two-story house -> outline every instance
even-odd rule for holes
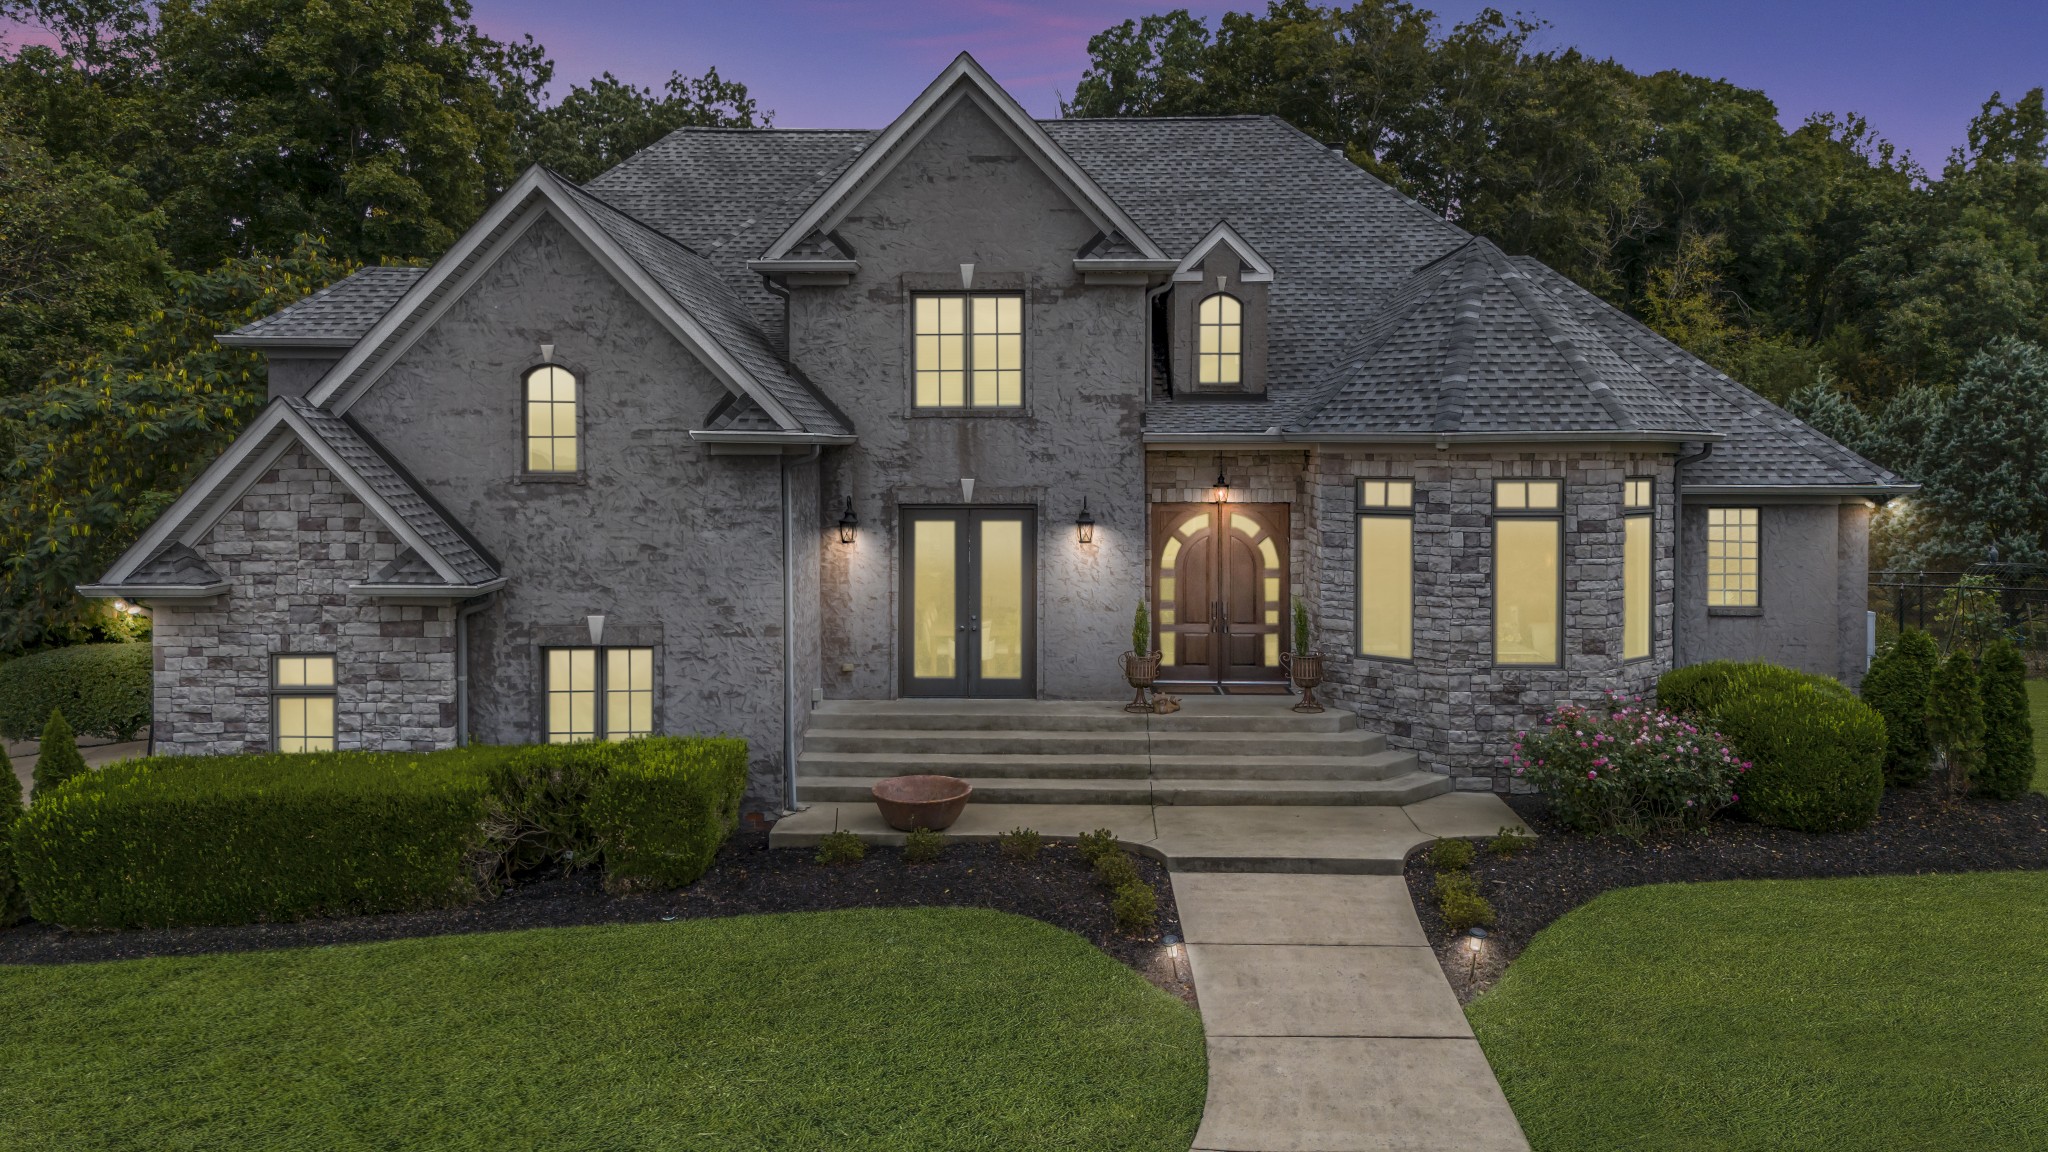
[[[1279,681],[1295,597],[1311,611],[1336,701],[1464,787],[1504,787],[1497,764],[1513,734],[1559,702],[1646,690],[1674,662],[1761,657],[1855,681],[1863,667],[1869,511],[1904,485],[1534,260],[1470,236],[1277,118],[1253,117],[1036,121],[964,54],[883,131],[682,129],[584,186],[532,169],[432,268],[370,268],[221,340],[267,354],[271,401],[247,430],[87,594],[137,599],[155,611],[157,750],[205,753],[613,738],[644,732],[728,731],[752,742],[757,806],[790,802],[794,756],[816,701],[905,697],[1115,698],[1135,605],[1151,605],[1165,677],[1183,692],[1247,690]]]

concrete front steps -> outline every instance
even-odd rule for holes
[[[1414,753],[1388,749],[1383,736],[1359,729],[1353,715],[1338,709],[1307,715],[1291,712],[1286,697],[1185,697],[1182,711],[1162,717],[1125,713],[1120,702],[961,701],[957,700],[827,701],[814,711],[798,766],[798,794],[803,803],[866,802],[873,782],[888,776],[925,773],[959,776],[973,783],[978,804],[1405,805],[1451,790],[1449,778],[1420,770]]]

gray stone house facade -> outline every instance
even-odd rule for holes
[[[1760,657],[1855,681],[1863,669],[1868,514],[1906,486],[1538,263],[1466,234],[1283,122],[1266,116],[1036,122],[964,55],[883,131],[681,129],[584,186],[532,169],[432,268],[370,268],[221,339],[268,356],[270,406],[88,594],[137,600],[156,614],[156,748],[203,753],[328,747],[404,749],[673,732],[727,732],[751,741],[757,807],[794,802],[793,759],[818,701],[916,696],[1112,698],[1136,603],[1153,610],[1166,676],[1183,692],[1269,689],[1282,679],[1295,600],[1311,615],[1335,700],[1466,788],[1507,787],[1496,765],[1513,734],[1559,703],[1646,689],[1674,663]]]

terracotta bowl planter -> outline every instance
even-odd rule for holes
[[[910,775],[880,780],[872,786],[872,794],[884,821],[899,832],[920,829],[943,830],[956,821],[968,802],[972,789],[965,780],[942,775]]]

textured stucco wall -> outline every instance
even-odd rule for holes
[[[1815,503],[1767,503],[1730,498],[1690,497],[1686,503],[1684,547],[1681,558],[1681,665],[1718,659],[1766,660],[1859,684],[1865,667],[1869,506],[1861,499]],[[1759,507],[1759,607],[1753,611],[1708,609],[1706,602],[1706,508],[1752,506]]]
[[[1531,451],[1323,450],[1313,462],[1318,627],[1334,698],[1398,746],[1418,751],[1426,767],[1455,776],[1459,789],[1509,789],[1513,782],[1499,763],[1515,736],[1562,702],[1598,703],[1606,691],[1645,693],[1671,664],[1674,581],[1671,457],[1616,449],[1592,448]],[[1561,668],[1496,666],[1492,663],[1493,481],[1544,477],[1564,480],[1564,630]],[[1355,655],[1356,575],[1355,480],[1361,477],[1412,478],[1416,484],[1414,658],[1410,663]],[[1622,660],[1623,479],[1647,476],[1655,481],[1651,659]]]
[[[1038,691],[1045,697],[1111,697],[1123,688],[1116,657],[1128,643],[1129,616],[1143,588],[1145,514],[1141,420],[1146,375],[1143,288],[1082,286],[1070,262],[1097,229],[976,106],[964,102],[935,127],[836,229],[852,246],[862,269],[847,287],[794,287],[790,303],[791,358],[856,421],[860,444],[826,456],[824,520],[836,523],[845,496],[852,495],[862,528],[856,545],[824,544],[822,683],[828,697],[888,698],[897,694],[897,520],[901,505],[962,503],[961,477],[976,479],[975,504],[1026,504],[1038,508]],[[976,289],[1018,289],[1025,294],[1025,408],[1021,413],[913,414],[910,350],[911,292],[959,289],[962,263],[974,263]],[[1085,497],[1098,526],[1091,546],[1078,545],[1073,524]]]
[[[272,350],[265,354],[268,398],[274,399],[280,396],[303,397],[313,388],[331,367],[339,361],[339,356],[327,353],[314,354],[293,350]]]
[[[541,739],[541,647],[587,641],[586,616],[603,614],[607,642],[657,645],[656,726],[669,733],[724,732],[750,741],[751,804],[765,807],[781,800],[783,690],[780,465],[775,456],[713,456],[686,435],[725,392],[720,382],[615,284],[572,234],[548,219],[521,238],[349,412],[499,560],[509,583],[492,606],[472,619],[471,732],[482,743]],[[584,476],[571,484],[520,479],[520,375],[537,362],[543,341],[581,378]]]
[[[288,451],[194,547],[232,586],[226,597],[203,605],[154,604],[154,736],[159,753],[226,754],[270,750],[271,657],[277,653],[331,653],[337,657],[336,735],[338,749],[424,751],[453,744],[455,726],[453,616],[449,608],[385,604],[349,596],[348,585],[364,582],[398,553],[398,542],[331,473],[297,447]]]

